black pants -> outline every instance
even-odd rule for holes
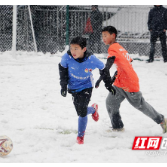
[[[79,115],[77,116],[85,117],[87,114],[87,109],[92,93],[92,89],[94,88],[87,88],[89,89],[85,89],[80,92],[72,93],[70,94],[72,94],[73,102],[74,105],[77,113]]]
[[[154,60],[155,46],[158,36],[160,39],[162,50],[162,55],[165,61],[166,60],[167,60],[166,44],[166,33],[164,32],[157,32],[151,31],[151,36],[150,41],[151,45],[150,52],[150,57],[149,58],[153,60]]]

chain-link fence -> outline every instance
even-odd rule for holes
[[[0,6],[0,51],[2,51],[2,52],[7,50],[11,50],[12,44],[12,21],[13,11],[13,7],[11,6],[2,6],[4,5]]]
[[[106,26],[111,25],[116,27],[118,31],[117,41],[123,45],[127,49],[129,53],[137,53],[141,55],[149,55],[150,45],[150,35],[147,27],[148,15],[149,10],[154,6],[137,6],[133,5],[121,6],[99,6],[98,5],[98,10],[94,10],[93,8],[97,8],[96,4],[92,9],[91,5],[83,6],[79,5],[73,6],[68,6],[63,5],[59,6],[54,6],[30,5],[31,12],[33,25],[37,47],[37,51],[47,53],[45,52],[55,53],[58,51],[63,51],[69,43],[73,37],[80,36],[86,37],[88,42],[88,49],[95,53],[106,53],[108,47],[103,44],[101,37],[101,29]],[[32,29],[30,21],[30,17],[28,9],[28,6],[24,5],[25,6],[17,6],[17,50],[23,50],[30,51],[34,50],[34,45],[33,40]],[[0,8],[0,51],[11,50],[12,44],[12,38],[13,6],[1,5]],[[158,40],[156,47],[156,55],[161,55],[161,46]]]

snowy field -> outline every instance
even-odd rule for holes
[[[151,163],[167,163],[167,155],[152,156],[147,154],[147,151],[133,151],[132,148],[133,141],[135,136],[158,136],[167,137],[167,134],[163,134],[161,127],[133,107],[125,100],[121,106],[121,113],[125,128],[125,132],[111,132],[110,129],[111,124],[105,106],[105,100],[108,93],[103,84],[97,89],[93,89],[93,94],[90,105],[95,102],[99,104],[99,110],[100,118],[98,122],[94,122],[89,114],[88,124],[85,136],[85,145],[79,145],[76,143],[77,131],[77,115],[73,105],[70,93],[65,98],[60,95],[60,91],[58,65],[61,59],[62,54],[60,53],[54,55],[37,53],[18,52],[16,57],[12,56],[11,52],[0,53],[0,136],[6,135],[12,139],[14,147],[11,153],[4,158],[0,157],[0,163],[58,163],[82,163],[86,162],[93,163]],[[139,77],[141,91],[146,101],[150,103],[157,111],[167,116],[167,65],[160,57],[159,61],[148,64],[144,61],[133,60],[133,66]],[[99,76],[99,71],[95,70],[93,73],[96,82]],[[115,70],[115,65],[111,70],[112,75]],[[105,55],[95,55],[102,58]],[[132,58],[136,58],[138,55],[132,55]],[[100,59],[105,63],[106,59]],[[144,55],[142,59],[147,59]]]

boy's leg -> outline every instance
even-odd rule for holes
[[[156,111],[150,104],[146,102],[144,98],[143,99],[142,94],[139,90],[139,92],[125,92],[125,91],[121,89],[121,90],[124,94],[126,98],[130,103],[133,106],[137,109],[139,110],[146,115],[152,119],[158,124],[159,124],[164,120],[164,116]]]
[[[95,108],[93,107],[88,107],[87,110],[87,116],[89,114],[93,114],[95,112]]]
[[[79,116],[78,121],[78,136],[83,137],[86,129],[87,124],[87,120],[88,120],[87,116],[83,117]]]
[[[88,105],[92,94],[92,88],[87,88],[89,89],[85,89],[80,92],[77,92],[72,94],[73,98],[73,103],[77,112],[78,116],[85,117],[87,114]],[[89,111],[92,112],[94,111]]]
[[[124,125],[121,119],[120,112],[119,110],[121,102],[125,99],[119,92],[118,90],[117,92],[117,87],[113,87],[116,89],[116,95],[112,95],[112,93],[109,93],[107,98],[106,101],[106,106],[111,122],[113,130],[114,129],[118,129],[123,128]]]
[[[79,117],[78,122],[78,136],[84,136],[84,133],[86,129],[87,123],[87,110],[88,106],[91,96],[92,92],[92,88],[88,88],[90,89],[86,89],[80,92],[74,93],[72,94],[73,98],[73,102],[76,110]]]
[[[79,115],[78,122],[78,136],[83,136],[86,129],[87,124],[87,120],[88,120],[87,116],[83,117],[80,117]],[[99,115],[97,109],[98,111],[98,105],[97,104],[93,104],[92,106],[87,108],[87,115],[90,114],[92,114],[92,117],[94,121],[98,121],[99,119]],[[95,109],[94,107],[95,105]]]
[[[87,107],[87,115],[86,116],[83,117],[79,116],[78,121],[78,136],[84,136],[84,133],[86,129],[88,118],[87,116],[89,114],[93,114],[95,111],[96,110],[92,107]],[[88,106],[87,102],[88,104],[90,100],[91,93],[89,90],[90,95],[89,93],[90,96],[86,97],[85,96],[84,93],[85,94],[84,92],[83,96],[85,97],[85,101],[87,101],[84,103]]]

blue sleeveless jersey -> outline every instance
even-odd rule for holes
[[[62,67],[67,68],[68,68],[68,78],[69,76],[68,85],[68,89],[73,90],[75,90],[75,92],[78,92],[84,89],[94,87],[94,81],[92,71],[96,68],[100,69],[100,70],[104,69],[105,66],[104,63],[97,58],[96,57],[95,55],[90,55],[85,61],[81,62],[76,61],[72,56],[67,53],[62,56],[61,63],[60,63]]]

